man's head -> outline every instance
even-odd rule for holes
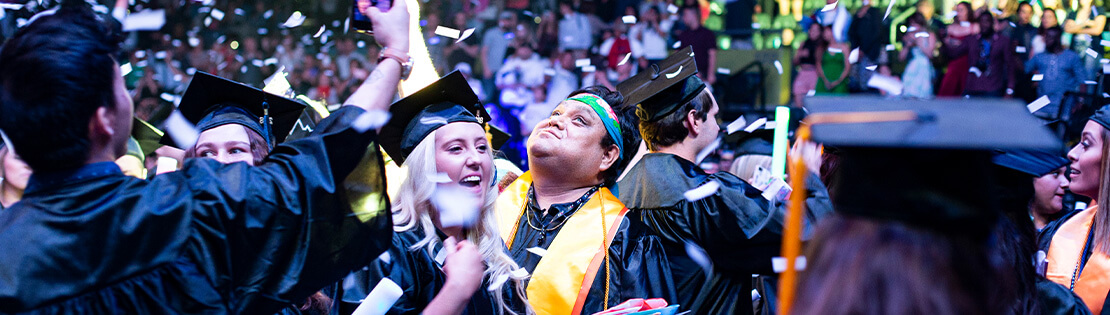
[[[982,37],[984,38],[992,36],[995,32],[994,26],[995,20],[993,16],[990,12],[985,12],[977,16],[977,21],[979,25]]]
[[[656,121],[641,121],[639,125],[641,134],[651,150],[655,151],[681,143],[689,142],[696,148],[700,149],[710,145],[716,138],[720,130],[716,117],[719,108],[711,92],[706,88],[686,104],[680,106],[679,109]]]
[[[682,17],[682,21],[688,26],[693,29],[701,28],[701,22],[699,8],[695,6],[683,8]]]
[[[1044,31],[1044,39],[1047,51],[1055,53],[1063,50],[1061,39],[1063,31],[1061,27],[1057,26],[1052,27],[1048,28]]]
[[[500,13],[498,21],[498,25],[503,31],[507,31],[514,30],[517,24],[517,17],[516,13],[510,10],[507,10]]]
[[[1030,24],[1034,14],[1034,10],[1031,4],[1027,1],[1022,1],[1018,6],[1017,14],[1018,20],[1018,24],[1023,25]]]
[[[531,169],[541,172],[562,174],[565,180],[580,181],[580,186],[602,184],[608,186],[614,183],[622,166],[621,152],[622,140],[618,119],[612,108],[619,107],[624,97],[619,93],[600,86],[592,86],[571,93],[569,98],[558,105],[548,118],[537,124],[527,142],[527,150]],[[604,111],[604,117],[599,113]]]
[[[131,126],[133,109],[129,94],[125,88],[116,58],[120,36],[118,30],[110,27],[82,1],[66,1],[55,14],[40,17],[16,33],[0,50],[0,119],[0,128],[6,132],[19,155],[37,172],[59,170],[82,166],[91,160],[114,160],[125,153]]]

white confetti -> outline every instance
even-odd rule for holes
[[[889,4],[883,19],[885,21],[889,15],[896,1],[892,0],[891,0]]]
[[[122,29],[124,32],[139,31],[156,31],[161,29],[166,22],[165,11],[160,9],[158,10],[146,10],[128,14],[128,15],[122,22]]]
[[[843,52],[842,49],[833,47],[829,47],[828,50],[828,52],[835,54],[839,54]]]
[[[731,70],[727,68],[717,68],[717,73],[720,74],[728,75],[731,74]]]
[[[260,68],[264,66],[264,61],[262,60],[257,59],[253,59],[251,62],[253,66]]]
[[[537,247],[527,248],[526,250],[531,253],[536,255],[542,258],[543,257],[547,254],[547,250],[543,248]]]
[[[385,125],[390,120],[390,113],[386,111],[378,110],[368,111],[362,114],[353,121],[351,125],[357,132],[363,133],[369,130],[376,130]]]
[[[209,15],[217,20],[218,20],[222,21],[225,16],[225,13],[222,11],[217,9],[213,9]]]
[[[303,24],[306,19],[306,17],[298,11],[295,11],[281,26],[285,28],[294,28],[299,26]]]
[[[692,202],[700,200],[710,196],[716,193],[720,189],[720,185],[716,180],[712,180],[696,188],[684,192],[684,196],[688,202]]]
[[[618,66],[622,66],[628,62],[629,61],[632,54],[633,53],[627,53],[618,64]]]
[[[155,174],[161,174],[169,172],[173,172],[177,170],[178,165],[178,161],[173,158],[165,156],[159,156],[156,162]]]
[[[1088,80],[1083,82],[1085,83],[1083,84],[1090,85],[1095,85],[1098,83],[1095,81]]]
[[[1039,81],[1043,80],[1044,75],[1042,74],[1033,74],[1032,79],[1030,80],[1035,81]]]
[[[509,274],[501,274],[492,279],[487,289],[488,291],[492,292],[500,290],[503,285],[509,278]]]
[[[390,251],[386,251],[379,255],[378,260],[379,260],[386,264],[390,264],[391,262],[391,256],[389,252]]]
[[[154,55],[156,59],[165,59],[167,56],[167,52],[165,51],[159,51],[154,54]]]
[[[775,60],[774,63],[774,65],[776,69],[778,74],[781,75],[783,74],[783,67],[780,61],[779,60]]]
[[[676,14],[679,10],[679,9],[676,5],[672,4],[669,4],[666,11],[672,14]]]
[[[579,59],[575,60],[575,66],[578,67],[583,67],[588,66],[591,64],[591,60],[587,58],[582,58],[584,59]]]
[[[968,21],[962,21],[961,23],[960,21],[960,26],[963,27],[971,27],[971,23]],[[955,12],[952,13],[955,14]]]
[[[702,159],[703,160],[717,149],[720,145],[721,141],[721,137],[718,136],[710,145],[704,148],[700,151],[696,157],[695,164],[701,164]]]
[[[1093,58],[1098,58],[1098,53],[1094,50],[1090,48],[1087,48],[1085,52]]]
[[[870,71],[874,71],[876,70],[878,66],[876,65],[869,65],[871,66],[866,66],[865,69]]]
[[[240,16],[244,16],[246,13],[246,11],[240,8],[238,8],[234,9],[233,13]]]
[[[1015,48],[1015,52],[1018,53],[1025,53],[1027,52],[1027,48],[1024,46],[1016,46]]]
[[[787,268],[787,259],[783,257],[773,257],[772,262],[773,268],[776,273],[784,272]],[[795,270],[801,271],[805,269],[806,265],[806,260],[805,256],[798,256],[795,261]]]
[[[403,294],[403,290],[394,282],[388,278],[383,278],[371,291],[353,312],[352,315],[385,315]]]
[[[1032,102],[1027,105],[1027,109],[1028,109],[1030,113],[1034,113],[1051,103],[1047,95],[1044,95]]]
[[[889,44],[885,46],[887,52],[888,51],[894,51],[896,50],[896,46],[892,44]]]
[[[917,32],[919,33],[915,33],[914,37],[917,38],[926,38],[930,36],[929,33],[925,32]]]
[[[680,67],[675,71],[674,72],[665,74],[666,78],[668,79],[672,79],[678,75],[683,70],[684,66],[680,65]]]
[[[870,87],[876,88],[887,92],[892,95],[901,95],[903,90],[903,85],[901,81],[896,78],[876,73],[873,73],[867,84]]]
[[[821,11],[823,12],[827,12],[835,10],[838,4],[838,0],[837,0],[833,2],[825,5],[822,9]]]
[[[768,129],[768,130],[777,128],[777,121],[769,121],[765,123],[763,129]]]
[[[200,46],[201,42],[199,38],[191,37],[188,40],[188,42],[191,47],[195,47]]]
[[[1110,73],[1110,64],[1103,64],[1103,73],[1106,74]]]
[[[592,65],[589,65],[582,67],[582,72],[587,73],[597,72],[596,71],[596,67]]]
[[[688,257],[702,268],[706,274],[712,274],[712,263],[704,249],[690,241],[686,241],[685,246],[686,252]]]
[[[313,36],[314,38],[318,38],[322,36],[320,35],[323,35],[326,29],[326,26],[322,25],[319,29]]]
[[[746,126],[747,122],[743,115],[735,120],[727,125],[726,130],[727,134],[732,134],[740,130]]]
[[[130,63],[127,63],[120,66],[121,75],[123,76],[126,76],[132,72],[132,66]]]
[[[555,76],[556,74],[556,70],[551,68],[546,68],[548,69],[544,69],[543,73],[547,76]]]
[[[810,97],[817,95],[816,94],[816,90],[810,90],[805,94]]]
[[[463,41],[468,38],[475,32],[475,28],[471,28],[464,30],[457,40],[456,39],[456,43],[462,42]]]
[[[681,41],[677,41],[673,44],[672,48],[675,49],[676,49],[680,48],[682,44]]]
[[[969,72],[976,75],[976,77],[981,77],[983,73],[982,72],[979,68],[975,67],[971,67],[970,69],[969,67]]]
[[[755,29],[761,29],[761,24],[759,23],[752,23],[752,28]]]
[[[626,24],[636,24],[637,20],[637,19],[635,16],[631,15],[627,15],[622,17],[622,21]]]
[[[857,63],[859,60],[859,49],[858,47],[854,49],[849,53],[849,61],[852,65],[853,64]]]
[[[458,39],[461,33],[459,30],[447,27],[442,26],[438,26],[435,30],[435,34],[440,36],[447,37],[453,39]]]
[[[750,125],[744,128],[744,132],[751,133],[765,125],[767,121],[767,118],[763,117],[765,118],[760,118],[755,121]]]
[[[169,133],[174,142],[181,148],[193,148],[199,136],[199,133],[195,126],[190,122],[178,111],[174,111],[165,121],[165,128],[167,133]]]
[[[278,63],[278,59],[276,58],[269,58],[264,60],[264,65],[274,65]]]
[[[456,185],[437,186],[430,200],[438,212],[440,224],[445,227],[469,227],[476,223],[480,212],[479,208],[481,201],[475,194]]]
[[[264,12],[263,17],[265,19],[269,19],[273,16],[274,12],[272,9]]]

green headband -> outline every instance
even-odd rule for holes
[[[589,105],[597,114],[601,119],[606,130],[609,135],[614,141],[618,147],[618,162],[623,152],[623,138],[621,132],[619,121],[617,116],[611,107],[604,99],[592,94],[584,93],[572,97],[568,99]]]

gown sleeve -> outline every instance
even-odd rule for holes
[[[318,124],[317,130],[307,137],[277,146],[261,164],[254,167],[241,163],[224,165],[210,159],[192,159],[175,176],[184,176],[193,199],[195,235],[191,239],[190,254],[205,258],[209,265],[200,267],[230,299],[231,309],[237,313],[270,314],[285,306],[302,301],[305,297],[337,281],[354,269],[367,265],[390,245],[389,241],[392,231],[381,156],[373,132],[361,133],[351,128],[351,122],[365,111],[351,106],[346,106]]]

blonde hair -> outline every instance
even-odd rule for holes
[[[392,211],[395,232],[402,232],[414,229],[418,224],[425,232],[424,238],[408,249],[414,251],[424,248],[433,258],[435,245],[444,241],[438,237],[431,213],[435,208],[430,199],[438,183],[427,179],[437,173],[435,153],[435,142],[437,131],[432,131],[416,146],[404,163],[408,175],[403,181],[394,201]],[[484,273],[485,279],[495,279],[504,274],[515,284],[515,295],[524,303],[526,314],[534,314],[526,298],[524,281],[528,276],[515,277],[511,272],[520,268],[516,262],[506,253],[504,243],[500,235],[494,210],[494,206],[497,196],[496,187],[489,187],[480,208],[479,217],[475,225],[466,230],[466,238],[475,244],[487,267]],[[504,300],[504,295],[499,292],[492,296],[501,314],[516,314]],[[490,169],[483,175],[493,181],[494,171]],[[487,155],[492,161],[492,152]]]
[[[751,179],[755,172],[757,166],[761,166],[769,171],[772,163],[772,157],[766,155],[748,154],[736,158],[728,171],[742,180],[747,181]]]

